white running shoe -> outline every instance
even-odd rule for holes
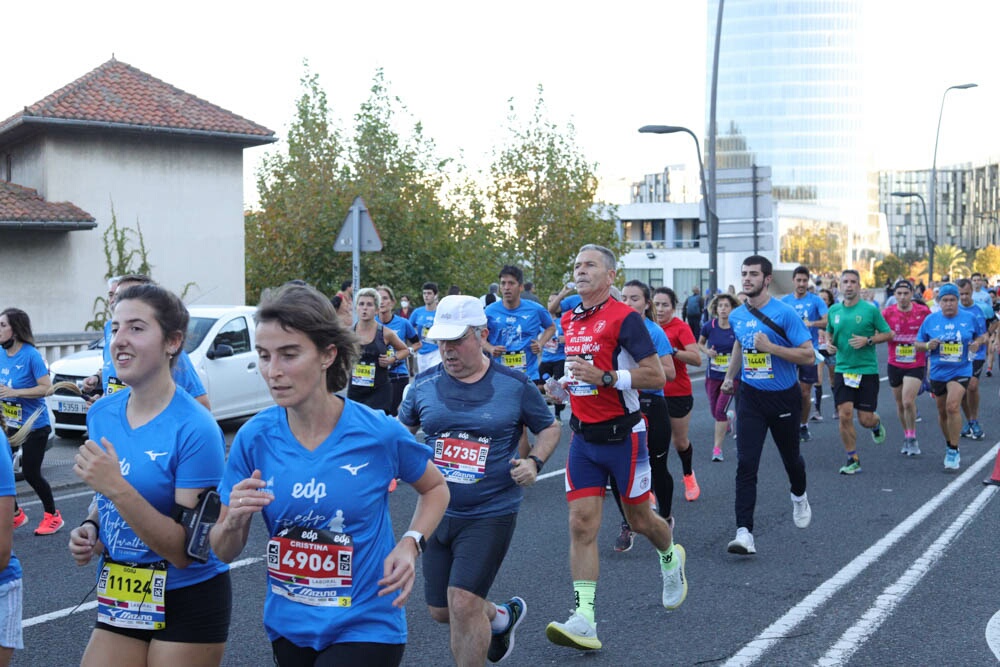
[[[794,523],[797,528],[805,528],[809,526],[812,514],[810,505],[806,494],[804,493],[799,501],[792,494],[793,512],[793,519]]]
[[[755,554],[756,552],[753,535],[746,527],[740,527],[737,531],[735,539],[728,544],[727,551],[730,553],[745,555]]]
[[[596,623],[591,623],[581,614],[574,612],[565,623],[551,622],[546,629],[546,635],[551,643],[580,650],[595,650],[600,649],[602,645],[596,634]]]
[[[678,608],[686,598],[688,587],[685,571],[686,553],[682,546],[674,543],[674,554],[679,560],[679,565],[671,571],[661,571],[662,579],[662,604],[666,609],[671,610]]]

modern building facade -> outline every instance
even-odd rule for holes
[[[770,165],[772,172],[772,194],[776,202],[822,207],[821,218],[830,218],[829,212],[849,230],[844,259],[845,266],[866,258],[866,251],[874,252],[880,247],[878,204],[866,161],[863,96],[864,50],[862,40],[862,0],[800,0],[792,3],[773,0],[725,0],[718,63],[716,126],[717,130],[716,159],[718,169]],[[711,76],[719,0],[708,0],[707,72]]]
[[[936,214],[936,230],[929,229],[928,220],[931,203],[929,191],[931,170],[881,172],[878,177],[880,206],[886,217],[891,252],[900,257],[927,254],[931,240],[938,245],[950,244],[958,247],[971,257],[977,250],[989,245],[1000,245],[1000,162],[981,166],[962,165],[937,169]],[[892,192],[912,193],[919,196],[893,197]]]

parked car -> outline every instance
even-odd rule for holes
[[[253,415],[273,403],[266,384],[258,373],[258,360],[254,342],[255,331],[253,319],[255,308],[246,306],[191,306],[185,349],[207,392],[214,418],[220,420]],[[83,437],[86,433],[86,401],[68,390],[60,390],[46,399],[52,413],[54,433],[60,437]],[[52,363],[50,373],[53,382],[68,381],[82,385],[83,380],[99,371],[103,364],[102,350],[104,341],[102,336],[86,350],[62,358]]]

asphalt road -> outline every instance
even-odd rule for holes
[[[710,422],[701,382],[695,383],[695,411],[691,431],[701,497],[693,504],[682,500],[679,459],[671,453],[669,465],[678,483],[675,492],[676,539],[688,550],[689,597],[679,610],[669,613],[660,606],[658,569],[654,549],[640,536],[632,552],[617,554],[612,549],[620,518],[608,499],[600,540],[602,569],[597,596],[598,631],[605,648],[587,655],[547,643],[544,625],[568,617],[573,602],[568,562],[567,511],[559,462],[565,459],[569,427],[543,478],[526,494],[513,544],[490,597],[499,602],[517,593],[528,601],[528,614],[517,635],[515,652],[506,665],[693,665],[716,664],[806,665],[989,665],[998,662],[988,645],[991,619],[1000,607],[993,575],[1000,521],[993,503],[997,488],[980,484],[992,468],[1000,432],[997,378],[984,379],[981,418],[988,438],[981,442],[962,441],[962,468],[957,475],[943,472],[943,446],[931,398],[920,396],[918,434],[924,454],[914,459],[900,456],[901,433],[888,384],[883,381],[880,403],[888,430],[887,442],[877,447],[863,431],[858,441],[864,473],[851,477],[837,474],[844,457],[830,398],[824,399],[825,421],[811,426],[815,438],[804,446],[814,521],[805,531],[793,527],[787,481],[774,446],[766,446],[761,468],[755,532],[758,554],[747,558],[724,551],[734,533],[733,492],[736,453],[733,439],[726,439],[724,463],[710,463]],[[14,665],[77,665],[96,615],[92,605],[93,567],[77,568],[66,553],[67,530],[50,538],[35,537],[24,527],[15,534],[15,550],[25,567],[25,650],[15,653]],[[247,666],[272,664],[260,617],[264,595],[263,524],[256,520],[249,544],[233,573],[234,619],[224,664]],[[409,639],[404,665],[451,665],[447,628],[429,620],[419,585],[408,606]],[[75,443],[57,440],[45,463],[68,525],[80,522],[90,495],[74,483],[69,467]],[[390,498],[397,534],[404,532],[416,494],[403,484]],[[41,511],[33,492],[18,494],[34,524]]]

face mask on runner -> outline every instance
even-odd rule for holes
[[[406,300],[402,300],[401,303],[401,307],[404,308],[404,309],[409,307],[409,302]]]

